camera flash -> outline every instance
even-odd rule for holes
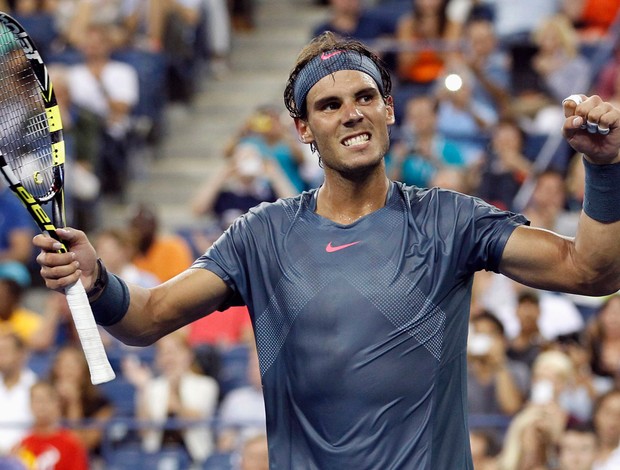
[[[457,74],[449,74],[445,79],[444,83],[446,88],[450,91],[457,91],[462,87],[463,83],[463,81],[461,77]]]

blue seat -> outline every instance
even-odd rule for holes
[[[109,398],[115,407],[115,415],[122,417],[130,417],[134,416],[135,408],[135,399],[136,391],[134,386],[124,378],[118,376],[114,380],[98,385],[107,398]]]
[[[209,456],[203,465],[202,470],[232,470],[235,468],[233,464],[234,457],[232,453],[216,452]]]
[[[106,462],[105,466],[106,470],[134,470],[138,469],[159,470],[185,470],[190,467],[191,462],[185,450],[175,448],[165,449],[152,453],[146,452],[140,449],[132,448],[121,448],[108,453],[105,458]]]
[[[220,386],[220,393],[222,397],[231,390],[248,384],[247,373],[249,358],[248,350],[247,346],[241,345],[228,348],[221,349],[221,361],[218,379]]]
[[[43,351],[41,352],[36,352],[31,354],[28,360],[28,367],[39,377],[47,377],[50,370],[53,359],[55,355],[55,351]]]

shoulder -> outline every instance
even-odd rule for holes
[[[238,219],[241,223],[250,224],[263,222],[276,223],[284,223],[293,221],[301,210],[307,206],[314,194],[315,190],[311,190],[292,197],[279,199],[274,202],[263,202],[251,209],[245,214]]]
[[[477,197],[446,189],[434,187],[430,188],[421,188],[414,186],[408,186],[401,183],[397,183],[405,200],[413,214],[417,217],[421,217],[425,220],[430,217],[441,220],[442,224],[451,223],[458,225],[471,224],[477,221],[489,218],[496,219],[513,219],[521,224],[528,222],[522,215],[503,210]]]
[[[472,196],[446,189],[435,187],[425,188],[396,182],[397,188],[398,188],[407,200],[408,199],[412,204],[420,204],[424,205],[439,204],[443,202],[453,201],[470,204],[475,202],[476,198]]]

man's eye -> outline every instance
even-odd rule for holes
[[[325,104],[322,109],[326,111],[334,110],[338,109],[338,104],[334,102],[330,102]]]

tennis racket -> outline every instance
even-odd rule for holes
[[[62,243],[55,228],[65,226],[63,183],[65,156],[62,122],[54,91],[42,58],[35,44],[20,24],[8,14],[0,12],[0,170],[7,180],[12,191],[18,196],[41,230]],[[115,374],[108,360],[82,283],[79,281],[65,290],[68,303],[89,368],[93,385],[113,380]],[[51,219],[41,205],[51,203]],[[63,243],[62,252],[68,251]]]

